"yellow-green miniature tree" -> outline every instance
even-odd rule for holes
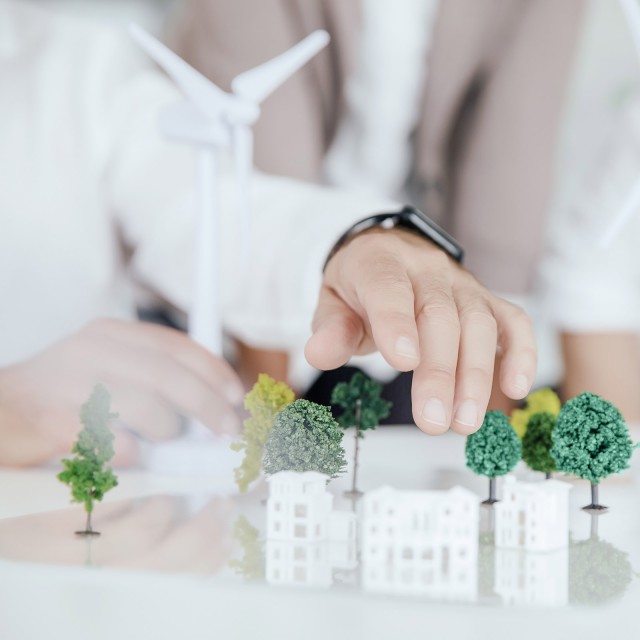
[[[544,388],[531,393],[525,400],[525,407],[521,409],[516,409],[511,413],[510,422],[517,434],[522,439],[526,431],[527,425],[530,419],[534,414],[541,413],[547,413],[557,417],[561,409],[561,401],[555,392],[549,388]]]
[[[239,467],[235,469],[235,479],[241,492],[245,492],[253,481],[259,477],[262,465],[264,447],[271,431],[276,417],[279,412],[294,401],[295,397],[294,393],[286,383],[278,382],[266,374],[260,374],[258,380],[249,393],[245,396],[244,405],[251,415],[244,422],[244,427],[240,442],[232,443],[232,450],[245,452],[244,458]]]

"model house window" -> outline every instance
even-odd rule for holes
[[[306,581],[307,575],[306,568],[304,567],[296,567],[294,570],[294,581],[302,583]]]
[[[280,531],[281,529],[281,523],[278,521],[277,520],[274,524],[274,530],[276,531]]]
[[[405,547],[403,550],[402,554],[402,558],[408,560],[412,560],[414,557],[413,549],[409,547]]]
[[[297,524],[299,525],[295,525],[294,532],[294,537],[299,538],[305,538],[307,534],[307,528],[305,525],[301,525]]]
[[[302,504],[296,504],[294,508],[294,513],[295,517],[306,517],[307,515],[307,506]]]
[[[276,512],[280,512],[281,510],[281,504],[280,502],[276,502],[274,505],[274,509]]]
[[[294,559],[297,560],[305,560],[306,558],[306,551],[305,547],[297,546],[294,551]]]

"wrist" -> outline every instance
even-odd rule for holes
[[[335,244],[329,254],[324,266],[323,272],[335,254],[352,240],[362,234],[376,231],[387,231],[396,229],[405,230],[439,248],[457,262],[462,262],[464,255],[463,249],[450,235],[416,208],[407,206],[398,211],[373,215],[358,222],[348,229]]]

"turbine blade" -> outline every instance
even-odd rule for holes
[[[274,58],[254,68],[242,73],[235,77],[232,83],[232,90],[236,95],[259,104],[327,45],[330,39],[329,34],[323,30],[317,30],[285,52]]]
[[[233,109],[237,100],[231,95],[224,92],[165,45],[136,24],[131,23],[128,28],[132,37],[160,67],[164,69],[184,94],[186,98],[194,104],[203,115],[213,117],[228,109]]]

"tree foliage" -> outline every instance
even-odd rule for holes
[[[512,411],[510,421],[512,426],[520,438],[523,438],[529,421],[532,416],[538,413],[548,413],[556,417],[559,413],[561,409],[561,401],[555,392],[549,388],[544,388],[531,393],[525,400],[525,407],[521,409],[516,409]]]
[[[532,415],[529,421],[522,442],[522,456],[524,461],[532,470],[542,472],[546,474],[553,473],[556,469],[556,463],[551,454],[551,450],[553,443],[552,435],[556,422],[556,417],[549,413],[543,412]]]
[[[117,485],[117,479],[112,469],[104,466],[110,461],[114,454],[113,442],[114,436],[110,428],[110,422],[118,416],[110,411],[111,396],[104,386],[99,384],[95,386],[88,402],[82,406],[80,416],[83,427],[72,449],[73,458],[61,460],[65,469],[57,476],[59,480],[71,487],[72,501],[83,504],[87,513],[92,513],[95,501],[101,501],[105,494]]]
[[[268,475],[287,470],[301,472],[314,471],[334,477],[342,473],[346,467],[345,452],[341,444],[344,433],[332,416],[330,408],[316,404],[306,400],[296,400],[279,413],[266,443],[263,467]]]
[[[474,473],[492,478],[505,475],[511,471],[521,459],[522,453],[522,446],[519,438],[510,424],[506,415],[501,411],[490,411],[486,415],[482,425],[478,431],[468,436],[466,442],[466,453],[467,465]]]
[[[559,414],[553,436],[553,445],[551,453],[559,470],[597,484],[604,478],[612,474],[618,473],[629,467],[629,463],[634,447],[629,436],[629,431],[620,412],[613,404],[594,394],[585,392],[568,401]]]
[[[232,444],[232,450],[245,452],[243,460],[234,472],[240,491],[245,492],[250,484],[259,476],[261,468],[265,445],[277,414],[294,400],[294,393],[285,382],[277,382],[266,374],[260,374],[258,380],[249,393],[245,397],[244,405],[251,415],[244,422],[244,428],[240,441]]]
[[[339,425],[344,428],[355,426],[357,404],[359,399],[361,404],[360,413],[360,437],[363,437],[362,431],[376,428],[381,420],[389,415],[392,403],[381,398],[382,385],[369,378],[360,372],[356,372],[349,381],[337,384],[333,390],[331,399],[332,405],[337,405],[343,409],[337,420]]]

